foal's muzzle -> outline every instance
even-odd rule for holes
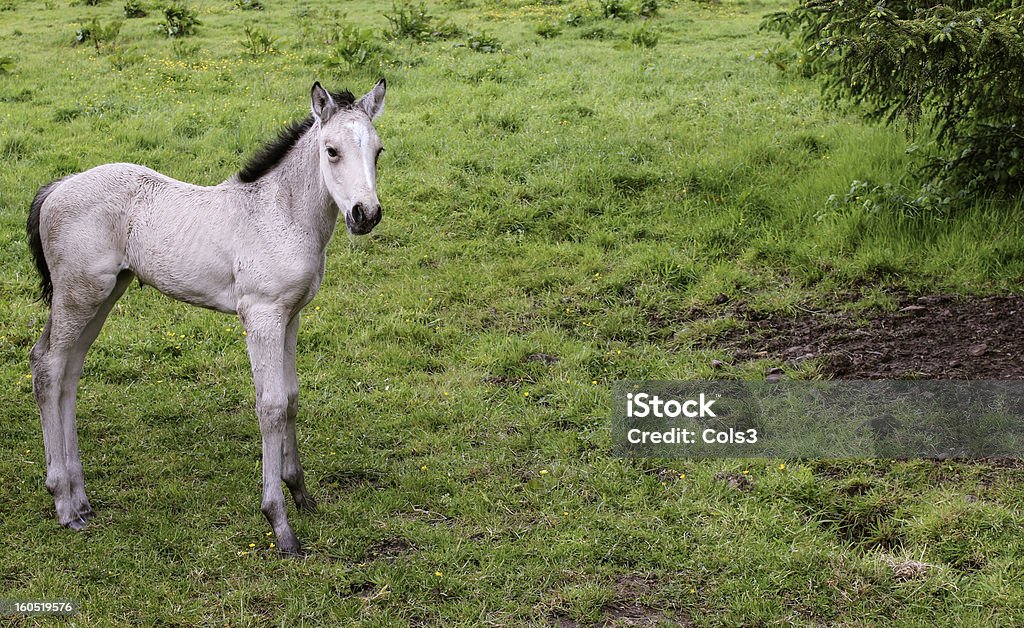
[[[369,233],[380,222],[382,215],[382,209],[380,204],[376,204],[371,207],[361,203],[356,203],[351,210],[346,216],[346,224],[350,232],[355,235],[364,235]]]

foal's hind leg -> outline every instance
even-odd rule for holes
[[[305,487],[304,474],[299,455],[296,432],[296,421],[299,387],[296,366],[296,347],[300,316],[297,312],[287,326],[285,339],[284,376],[287,393],[287,420],[285,428],[282,467],[282,478],[292,494],[297,508],[314,512],[317,506]]]
[[[99,307],[69,352],[65,369],[65,375],[61,398],[61,419],[63,428],[68,472],[71,483],[71,495],[72,507],[82,520],[87,520],[94,514],[85,492],[84,475],[79,451],[76,418],[77,389],[83,370],[86,354],[96,339],[106,319],[116,302],[123,294],[134,276],[130,271],[125,270],[117,275],[114,288]]]
[[[54,498],[59,521],[63,525],[77,529],[84,527],[86,517],[90,509],[84,491],[84,479],[78,449],[74,412],[76,389],[86,351],[98,333],[107,314],[126,286],[114,272],[75,277],[71,287],[67,282],[55,283],[50,315],[41,337],[30,354],[35,396],[40,409],[47,466],[46,486]]]

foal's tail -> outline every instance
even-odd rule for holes
[[[34,260],[36,268],[40,275],[41,293],[40,297],[47,305],[51,304],[53,291],[53,285],[43,249],[40,232],[40,215],[42,205],[55,186],[65,179],[62,178],[45,185],[40,188],[32,201],[27,223],[28,241]]]

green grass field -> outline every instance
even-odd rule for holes
[[[779,41],[757,29],[763,14],[788,6],[771,0],[665,1],[650,20],[603,18],[597,2],[463,0],[428,4],[429,13],[461,31],[449,39],[383,41],[391,3],[265,1],[263,10],[242,10],[229,0],[191,2],[201,21],[194,36],[170,39],[157,30],[163,11],[145,2],[148,17],[126,20],[119,0],[98,4],[0,0],[0,247],[3,327],[0,331],[0,599],[72,599],[82,606],[72,625],[592,625],[597,624],[1012,625],[1024,622],[1024,490],[1019,471],[985,463],[806,460],[621,460],[610,455],[610,384],[621,379],[713,378],[711,360],[729,358],[702,341],[730,320],[681,321],[680,313],[724,294],[765,313],[841,307],[852,290],[884,305],[886,288],[988,295],[1018,289],[1024,276],[1021,206],[979,199],[976,207],[939,216],[880,210],[847,193],[854,181],[912,187],[903,133],[862,123],[855,112],[822,110],[815,84],[754,57]],[[366,240],[336,234],[321,292],[305,312],[299,340],[300,447],[319,514],[289,514],[308,556],[281,560],[260,510],[260,440],[244,340],[238,320],[170,301],[150,288],[131,288],[115,309],[87,361],[77,409],[86,481],[97,516],[83,534],[59,528],[44,483],[44,454],[26,357],[46,318],[23,229],[35,189],[54,178],[114,160],[141,163],[191,183],[214,184],[227,178],[286,122],[307,115],[310,84],[364,93],[381,74],[388,78],[387,110],[376,125],[386,148],[378,169],[384,221]],[[95,16],[101,26],[124,20],[115,41],[74,46],[76,32]],[[733,377],[763,378],[764,361],[738,367]],[[262,51],[246,44],[253,25],[272,40]],[[721,478],[742,476],[742,491]],[[819,377],[812,362],[799,376]]]

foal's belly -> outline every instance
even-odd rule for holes
[[[137,240],[134,247],[129,247],[128,261],[129,267],[144,285],[149,285],[170,297],[187,303],[227,313],[235,313],[237,300],[233,257],[227,249],[220,247],[201,233],[189,238],[181,238],[171,246],[161,246],[152,241]]]
[[[150,272],[154,269],[146,268],[141,272],[135,271],[141,283],[152,286],[162,293],[179,301],[229,314],[236,314],[237,298],[234,279],[229,268],[227,273],[216,267],[200,268],[186,268],[176,267],[160,272]]]

